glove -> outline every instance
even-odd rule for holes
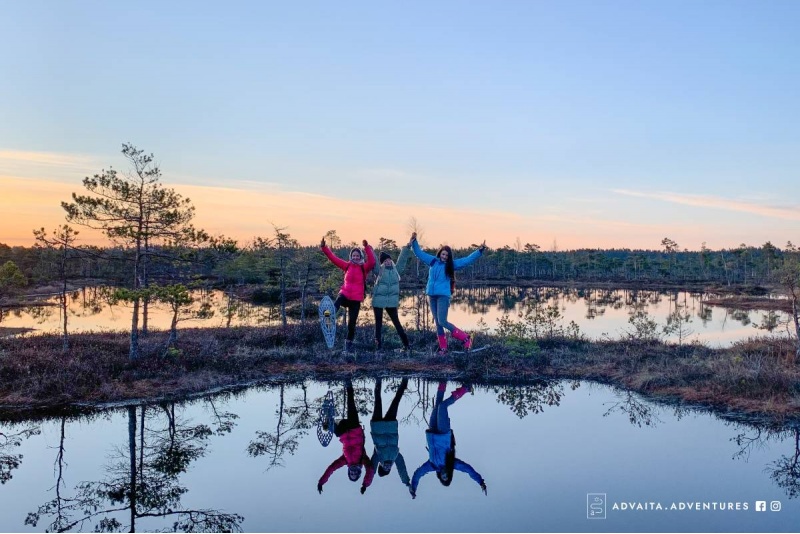
[[[486,246],[485,239],[479,247],[479,249],[481,252],[482,254],[487,248],[487,244]]]
[[[317,489],[320,495],[323,491],[323,487],[321,483],[318,483],[317,485]]]
[[[369,247],[367,240],[365,239],[363,241],[362,239],[362,244],[365,249],[368,245]]]
[[[413,489],[409,488],[409,491],[412,497],[412,499],[415,499],[416,497],[416,493]]]
[[[325,238],[323,237],[321,238],[320,247],[325,247],[326,243]]]
[[[487,487],[485,483],[486,482],[482,482],[480,486],[483,491],[484,494],[488,496],[487,489]]]
[[[367,487],[362,485],[360,491],[360,492],[362,495],[365,494],[367,488],[365,488]]]
[[[415,241],[417,238],[417,233],[415,232],[413,232],[411,236],[410,241],[411,242]]]

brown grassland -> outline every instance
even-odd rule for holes
[[[590,341],[560,337],[532,340],[511,340],[489,335],[480,338],[487,349],[471,353],[434,356],[430,351],[433,335],[412,332],[412,354],[403,356],[390,350],[376,354],[372,350],[360,349],[355,358],[324,347],[316,323],[284,327],[258,327],[182,329],[176,347],[165,351],[166,332],[152,332],[142,342],[142,357],[135,361],[128,361],[129,336],[124,333],[90,333],[70,335],[70,350],[65,354],[57,334],[0,338],[0,411],[21,412],[83,404],[170,399],[176,399],[214,389],[269,380],[313,378],[323,380],[354,376],[398,375],[437,379],[467,380],[477,384],[527,384],[544,378],[588,380],[618,386],[661,401],[704,407],[718,412],[747,414],[776,422],[800,417],[800,376],[793,339],[772,337],[753,338],[723,349],[714,349],[698,344],[673,345],[657,341]],[[368,339],[370,333],[367,328],[359,331],[357,339]]]

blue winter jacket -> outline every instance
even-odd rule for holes
[[[412,249],[415,255],[422,261],[430,266],[426,288],[426,294],[430,296],[451,296],[450,283],[450,278],[446,275],[445,270],[446,263],[434,256],[423,251],[415,238],[412,242]],[[462,258],[454,259],[454,270],[458,271],[474,263],[482,254],[479,248],[466,257]]]
[[[416,469],[411,480],[411,490],[415,492],[422,477],[427,474],[444,468],[446,454],[451,450],[452,444],[452,431],[443,434],[426,431],[426,438],[428,445],[429,460]],[[454,466],[454,470],[464,472],[480,485],[484,482],[482,476],[478,473],[468,464],[455,457]]]

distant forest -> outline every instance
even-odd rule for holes
[[[585,249],[558,251],[543,251],[536,245],[508,246],[488,250],[482,258],[466,269],[457,273],[458,284],[470,285],[475,283],[594,282],[741,285],[767,285],[787,259],[797,260],[798,251],[790,242],[783,250],[768,242],[760,246],[743,245],[734,249],[711,250],[704,247],[699,251],[680,250],[675,242],[665,238],[663,250]],[[147,276],[150,282],[165,284],[179,283],[198,287],[224,287],[252,284],[285,289],[291,292],[307,289],[313,292],[335,290],[341,282],[341,272],[328,262],[317,246],[301,246],[287,234],[276,228],[274,237],[258,238],[244,246],[231,239],[211,239],[201,246],[160,246],[151,248],[147,265]],[[67,250],[53,246],[13,247],[0,243],[0,266],[12,261],[26,279],[23,287],[36,287],[65,279],[73,281],[90,281],[123,287],[131,285],[131,264],[134,255],[129,248],[82,246],[76,241]],[[428,266],[412,258],[402,275],[403,285],[412,286],[424,282]],[[326,238],[336,254],[345,259],[355,243],[342,244],[334,231],[329,231]],[[374,246],[377,253],[384,250],[397,259],[399,247],[396,241],[382,238]],[[453,250],[456,258],[469,254],[474,248]],[[436,248],[426,247],[429,252],[436,253]]]

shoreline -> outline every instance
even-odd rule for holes
[[[129,333],[91,333],[70,335],[71,350],[63,355],[60,335],[40,334],[16,339],[0,338],[0,419],[17,418],[47,411],[183,399],[275,381],[336,380],[349,376],[405,376],[426,379],[468,381],[478,386],[503,385],[528,385],[557,380],[584,380],[608,385],[639,394],[655,402],[705,408],[714,413],[775,424],[800,419],[800,371],[794,357],[794,342],[786,338],[766,337],[749,339],[727,348],[713,349],[699,344],[681,345],[639,341],[593,341],[565,338],[515,340],[483,335],[480,342],[491,346],[479,352],[436,357],[429,353],[430,334],[411,332],[413,355],[400,358],[390,350],[378,356],[369,350],[360,350],[355,359],[327,349],[320,339],[317,323],[285,327],[247,327],[181,330],[177,346],[164,355],[166,332],[154,331],[141,343],[142,358],[128,362]],[[368,329],[358,329],[357,341],[369,335]]]

